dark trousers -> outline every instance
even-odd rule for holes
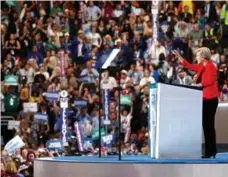
[[[203,100],[203,126],[205,141],[205,155],[211,156],[216,154],[217,150],[216,149],[216,141],[215,124],[215,116],[218,104],[218,98],[211,98],[213,99]]]

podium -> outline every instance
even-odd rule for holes
[[[160,83],[156,84],[151,84],[149,88],[149,151],[150,157],[155,159],[162,158],[197,158],[201,157],[202,153],[202,89],[200,88],[188,86],[165,84]]]

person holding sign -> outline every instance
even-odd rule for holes
[[[214,157],[215,159],[216,151],[216,146],[215,123],[215,116],[218,104],[218,99],[219,93],[217,79],[217,69],[210,58],[211,56],[210,49],[206,47],[201,47],[203,48],[199,48],[196,52],[196,56],[197,64],[195,65],[188,63],[188,61],[182,58],[182,57],[177,51],[173,51],[173,53],[178,59],[179,63],[190,70],[194,71],[196,74],[193,79],[193,86],[198,86],[203,88],[203,125],[205,140],[205,154],[201,157],[203,158],[207,158]]]

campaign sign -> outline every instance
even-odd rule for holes
[[[47,114],[40,113],[36,113],[34,116],[34,119],[40,121],[38,122],[47,123],[48,122],[48,118]]]
[[[12,139],[5,145],[4,149],[7,150],[7,151],[10,155],[15,153],[17,149],[19,149],[23,147],[25,145],[21,138],[17,135],[17,136]]]
[[[17,130],[18,129],[20,125],[20,121],[17,121],[12,120],[8,121],[8,130],[11,130],[16,129]]]
[[[62,152],[63,146],[62,148],[62,144],[60,140],[48,140],[46,143],[46,147],[48,150],[49,151],[55,151],[56,150],[60,152],[61,150]]]
[[[84,138],[84,141],[83,146],[85,150],[88,150],[93,147],[93,139],[89,138]]]
[[[102,137],[102,142],[106,147],[106,145],[110,145],[112,143],[113,139],[113,135],[111,134],[107,135]]]
[[[5,78],[4,82],[5,80],[5,85],[10,85],[17,86],[18,84],[18,76],[14,75],[6,75]]]
[[[27,102],[29,103],[23,103],[23,112],[37,112],[38,111],[38,107],[37,103]]]
[[[81,99],[77,99],[75,100],[74,101],[74,107],[78,108],[87,107],[87,100]]]
[[[120,104],[123,105],[129,105],[130,107],[131,103],[131,99],[130,96],[126,95],[121,95],[120,98]]]
[[[92,131],[92,139],[95,140],[99,139],[99,129],[96,129]],[[102,128],[101,131],[101,136],[104,136],[105,134],[104,128]]]
[[[46,100],[51,101],[55,101],[59,100],[60,95],[59,92],[46,92],[45,95]]]

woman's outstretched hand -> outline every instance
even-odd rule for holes
[[[177,50],[173,50],[172,52],[173,56],[174,54],[176,58],[177,57],[179,63],[182,63],[184,59],[183,58],[179,53]]]

